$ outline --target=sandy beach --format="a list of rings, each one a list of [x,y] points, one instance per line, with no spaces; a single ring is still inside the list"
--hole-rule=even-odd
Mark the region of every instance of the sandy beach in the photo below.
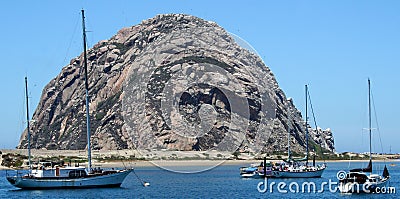
[[[214,167],[220,165],[231,165],[246,166],[253,163],[258,163],[262,160],[257,160],[250,156],[243,155],[239,156],[244,160],[232,160],[232,156],[230,152],[208,151],[209,152],[187,151],[148,151],[144,152],[133,150],[102,150],[98,151],[94,150],[92,153],[92,162],[95,167],[115,168],[132,167],[155,167],[155,166],[167,168],[178,167],[189,167],[194,166],[208,168]],[[61,158],[66,157],[74,157],[86,159],[88,153],[84,150],[53,150],[33,149],[31,152],[34,159],[41,159],[59,157]],[[27,149],[0,149],[3,154],[12,154],[27,155]],[[325,162],[367,162],[369,160],[326,160]],[[385,160],[373,160],[376,162],[400,162],[400,159],[387,159]],[[127,160],[109,160],[110,157],[122,157]],[[132,156],[138,159],[142,158],[147,160],[132,160]],[[0,170],[9,169],[8,167],[0,166]],[[280,161],[280,159],[268,159],[268,161]],[[317,162],[324,162],[324,160],[317,160]],[[85,163],[81,163],[81,165],[86,165]],[[0,156],[0,162],[2,160]]]
[[[154,166],[169,167],[192,166],[197,166],[210,167],[222,164],[229,164],[246,165],[251,163],[258,162],[258,160],[226,160],[232,157],[231,152],[222,152],[212,151],[205,153],[206,152],[186,151],[151,151],[121,150],[92,150],[92,164],[96,167],[114,168],[129,167],[149,167]],[[42,159],[58,157],[60,158],[71,157],[86,159],[87,157],[87,151],[83,150],[57,150],[31,149],[32,159]],[[15,154],[27,156],[28,153],[26,149],[0,149],[3,154]],[[114,157],[122,158],[127,160],[109,160]],[[11,169],[7,167],[1,166],[0,170]],[[145,160],[132,160],[132,156],[138,159],[147,159]],[[85,163],[81,163],[81,165],[86,165]]]

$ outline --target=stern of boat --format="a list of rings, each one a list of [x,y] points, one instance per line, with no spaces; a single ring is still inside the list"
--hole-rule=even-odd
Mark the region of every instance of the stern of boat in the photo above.
[[[6,178],[7,180],[10,184],[15,186],[17,183],[17,176],[7,176]]]

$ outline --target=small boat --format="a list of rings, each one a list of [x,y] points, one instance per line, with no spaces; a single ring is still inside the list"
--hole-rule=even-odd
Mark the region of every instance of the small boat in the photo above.
[[[272,172],[273,166],[271,162],[267,162],[265,157],[264,160],[264,161],[259,164],[252,164],[248,167],[241,167],[240,169],[240,173],[241,177],[246,178],[258,178],[269,177],[273,177]],[[264,166],[265,164],[265,168]]]
[[[348,173],[344,176],[344,178],[339,180],[339,191],[342,193],[374,193],[378,187],[380,188],[386,186],[386,185],[390,178],[390,175],[386,166],[386,164],[384,168],[382,176],[372,173],[372,159],[370,161],[367,168],[357,169],[353,169]]]
[[[25,78],[27,119],[28,145],[29,173],[24,175],[18,171],[16,175],[12,176],[6,176],[6,178],[13,186],[23,189],[54,189],[77,188],[87,188],[110,187],[119,187],[127,176],[133,171],[133,169],[113,170],[103,170],[99,168],[92,168],[91,155],[90,132],[89,100],[87,69],[86,42],[86,36],[85,23],[84,10],[82,10],[83,39],[84,49],[84,65],[85,77],[86,99],[87,138],[88,147],[88,168],[78,166],[71,166],[63,167],[63,165],[57,166],[53,169],[47,169],[43,166],[35,169],[32,168],[31,155],[30,138],[28,98],[28,89],[27,78]]]
[[[371,127],[371,96],[370,81],[368,78],[368,95],[369,109],[368,107],[369,115],[369,126],[368,131],[369,129],[370,158],[368,166],[366,168],[362,168],[352,169],[341,178],[339,178],[339,191],[342,193],[371,193],[375,192],[378,187],[384,187],[390,178],[390,174],[385,164],[382,176],[377,174],[373,174],[372,160],[371,139],[372,128]]]

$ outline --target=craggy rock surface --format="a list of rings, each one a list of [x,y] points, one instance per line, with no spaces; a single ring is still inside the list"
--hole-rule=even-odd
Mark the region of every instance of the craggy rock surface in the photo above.
[[[205,150],[234,151],[238,149],[247,151],[272,153],[287,150],[287,130],[291,129],[291,151],[304,152],[305,144],[305,124],[300,113],[279,87],[273,74],[258,56],[239,46],[227,32],[216,24],[193,16],[178,14],[166,14],[143,21],[141,24],[120,30],[117,34],[108,40],[101,41],[88,50],[88,65],[92,143],[93,149],[130,149]],[[63,68],[60,74],[48,83],[44,89],[31,126],[32,138],[32,148],[61,149],[86,149],[85,97],[83,67],[83,55],[79,55]],[[317,145],[334,152],[334,139],[330,130],[310,129],[310,142],[313,147]],[[27,134],[25,130],[21,138],[18,148],[27,148]]]

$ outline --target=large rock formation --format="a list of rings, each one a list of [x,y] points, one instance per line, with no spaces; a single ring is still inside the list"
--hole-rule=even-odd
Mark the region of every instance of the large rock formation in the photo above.
[[[92,128],[92,149],[126,149],[214,150],[234,151],[241,147],[256,152],[286,151],[287,147],[287,130],[291,130],[291,147],[293,151],[304,151],[305,141],[305,127],[300,113],[279,87],[273,74],[258,56],[239,46],[226,31],[214,23],[191,16],[178,14],[159,15],[138,25],[120,30],[117,34],[108,40],[101,41],[88,51],[89,93],[91,98],[90,109]],[[44,88],[40,102],[34,114],[32,126],[32,148],[63,149],[85,149],[86,143],[85,98],[82,54],[63,68],[60,74]],[[334,151],[333,138],[330,130],[311,130],[311,141],[314,147],[319,145],[330,151]],[[26,131],[22,135],[18,148],[27,148]]]

